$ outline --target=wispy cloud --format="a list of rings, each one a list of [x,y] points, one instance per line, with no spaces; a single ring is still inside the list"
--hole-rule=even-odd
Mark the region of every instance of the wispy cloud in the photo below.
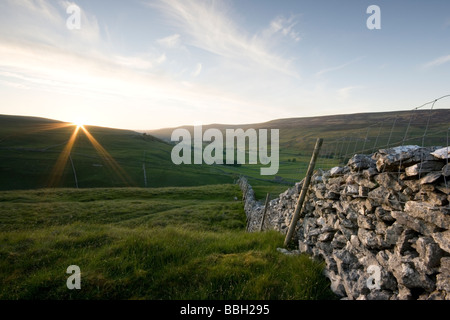
[[[22,12],[27,19],[21,20],[20,28],[10,29],[11,25],[0,19],[0,85],[20,90],[27,90],[27,95],[33,93],[46,98],[41,101],[35,98],[36,104],[23,106],[31,114],[50,117],[70,121],[71,116],[84,112],[96,114],[95,124],[104,125],[108,118],[117,119],[107,124],[118,127],[143,128],[163,126],[164,121],[173,125],[180,125],[191,122],[195,119],[208,123],[208,119],[217,117],[225,121],[233,122],[233,115],[250,115],[258,105],[252,99],[228,92],[219,87],[183,81],[165,70],[158,67],[166,62],[166,54],[152,47],[151,52],[126,54],[117,52],[101,38],[94,44],[88,45],[93,37],[80,37],[76,31],[72,34],[65,27],[66,12],[57,3],[44,1],[22,1],[18,5],[14,2],[8,3],[7,11],[0,14],[0,18],[17,11]],[[94,16],[89,16],[94,23],[82,25],[80,32],[86,27],[92,35],[100,32]],[[204,66],[199,63],[192,68],[191,77],[200,76]],[[33,36],[38,21],[40,30],[46,30],[45,38],[40,35]],[[45,22],[48,15],[52,16],[53,20]],[[85,101],[95,101],[95,108],[90,104]],[[0,106],[0,111],[4,111],[6,103]],[[70,36],[70,44],[63,39]],[[162,106],[167,112],[159,112]],[[133,109],[136,116],[130,116]],[[174,112],[179,116],[174,119]],[[165,44],[174,44],[170,41]]]
[[[442,56],[436,59],[426,63],[423,66],[423,68],[430,68],[439,66],[448,62],[450,62],[450,55],[445,55],[447,56]]]
[[[290,60],[278,55],[272,50],[270,50],[270,43],[261,38],[250,35],[242,28],[237,25],[229,14],[230,10],[225,4],[225,2],[205,0],[197,1],[171,0],[159,0],[156,2],[146,2],[149,6],[156,7],[164,13],[181,32],[187,36],[186,41],[191,45],[230,60],[237,61],[244,65],[255,64],[261,68],[265,68],[278,71],[291,76],[298,76],[297,72],[292,68]],[[293,35],[292,26],[286,26],[282,25],[278,31]]]
[[[200,63],[198,63],[195,68],[195,69],[192,74],[193,77],[195,77],[199,76],[202,70],[202,64]]]
[[[295,42],[299,42],[301,39],[300,33],[295,30],[295,26],[299,23],[296,17],[292,16],[290,18],[286,18],[280,15],[270,22],[270,24],[268,28],[261,33],[267,37],[271,37],[276,34],[280,34],[291,39]]]
[[[341,88],[337,90],[338,97],[341,99],[348,99],[350,96],[351,92],[355,90],[355,89],[359,89],[363,87],[361,86],[349,86],[347,87]]]
[[[352,64],[361,60],[363,58],[359,57],[343,64],[337,66],[324,69],[323,69],[316,73],[316,77],[317,75],[318,77],[324,74],[336,71],[343,69]]]
[[[180,41],[180,35],[178,34],[173,34],[175,35],[168,36],[164,38],[160,39],[157,40],[157,44],[158,43],[162,46],[168,48],[175,48],[179,46],[181,42]]]
[[[356,62],[360,61],[362,58],[363,57],[358,57],[360,58],[357,58],[342,64],[337,66],[324,69],[323,69],[316,73],[316,77],[319,77],[325,74],[343,69]]]

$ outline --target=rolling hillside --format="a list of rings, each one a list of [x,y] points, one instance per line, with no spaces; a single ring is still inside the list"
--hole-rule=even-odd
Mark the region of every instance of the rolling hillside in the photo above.
[[[203,126],[203,132],[212,127],[222,131],[225,137],[225,129],[280,129],[280,168],[276,176],[268,176],[264,177],[259,175],[259,165],[244,165],[238,168],[232,167],[221,167],[225,172],[249,176],[251,185],[255,187],[255,191],[258,199],[263,200],[267,192],[276,193],[285,189],[287,184],[291,185],[304,177],[317,137],[324,138],[324,142],[317,166],[326,165],[324,168],[345,164],[353,152],[369,154],[383,148],[407,144],[444,146],[448,144],[448,140],[450,117],[450,109],[441,109],[427,110],[353,114],[300,118],[280,119],[262,123],[235,125],[213,124]],[[175,128],[146,131],[147,133],[166,141],[170,141],[171,133]],[[193,133],[193,126],[182,127]],[[339,150],[345,155],[339,157]]]
[[[354,114],[304,118],[279,119],[264,123],[235,125],[213,124],[203,126],[204,131],[209,128],[226,129],[280,129],[280,165],[278,173],[274,176],[260,176],[261,165],[226,166],[222,165],[173,165],[170,156],[174,143],[169,141],[174,128],[169,128],[138,133],[134,131],[88,126],[87,130],[103,149],[96,149],[84,131],[80,130],[64,166],[56,185],[52,185],[55,172],[55,165],[66,147],[75,129],[75,126],[48,119],[0,115],[0,190],[41,188],[50,186],[61,187],[122,187],[126,186],[145,187],[192,186],[228,183],[232,183],[237,176],[242,174],[250,177],[250,183],[254,186],[257,198],[263,199],[268,191],[276,195],[303,178],[317,137],[324,137],[324,149],[338,149],[368,153],[388,145],[393,146],[403,143],[409,144],[446,145],[450,118],[450,109],[439,109],[395,112]],[[345,157],[340,158],[332,154],[328,161],[330,165],[337,165],[345,161]],[[192,132],[193,126],[185,127]]]
[[[450,109],[438,109],[430,111],[426,110],[371,113],[350,114],[314,117],[279,119],[263,123],[235,125],[214,124],[202,126],[204,131],[210,128],[216,128],[220,130],[241,128],[245,130],[249,128],[260,129],[280,129],[280,155],[311,153],[316,138],[321,137],[328,141],[333,141],[338,138],[354,136],[365,137],[368,128],[374,127],[368,138],[373,139],[378,134],[380,125],[384,134],[389,133],[395,120],[392,142],[400,141],[404,136],[409,123],[408,136],[421,136],[429,121],[428,135],[434,132],[447,131],[450,120]],[[165,141],[170,141],[171,132],[177,128],[165,128],[157,130],[149,130],[148,133]],[[429,144],[437,143],[443,139],[429,139]],[[192,126],[183,126],[183,128],[193,131]]]
[[[91,142],[83,130],[79,130],[69,156],[62,165],[58,179],[52,179],[58,173],[55,167],[58,159],[64,152],[77,126],[61,122],[41,118],[10,116],[0,115],[0,190],[44,188],[42,187],[74,187],[78,184],[79,188],[92,187],[108,187],[129,186],[142,187],[189,186],[212,184],[229,183],[233,181],[231,176],[215,171],[213,167],[203,166],[177,166],[172,163],[170,155],[172,146],[167,143],[149,135],[145,135],[132,131],[90,126],[85,127],[95,141]]]

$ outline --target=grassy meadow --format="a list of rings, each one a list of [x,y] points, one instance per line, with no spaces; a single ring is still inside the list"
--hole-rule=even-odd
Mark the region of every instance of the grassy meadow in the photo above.
[[[335,299],[322,272],[324,265],[305,256],[286,256],[275,250],[283,245],[284,237],[277,232],[247,233],[241,191],[233,182],[241,175],[245,175],[255,190],[256,198],[262,201],[268,192],[274,198],[304,177],[315,142],[318,137],[324,138],[325,157],[319,158],[318,165],[336,166],[345,161],[336,155],[337,150],[363,150],[369,154],[378,147],[393,146],[399,142],[422,145],[444,145],[448,142],[449,110],[364,114],[275,120],[266,123],[227,127],[231,128],[280,129],[280,168],[276,176],[260,176],[261,165],[174,165],[171,160],[170,129],[142,133],[126,130],[86,126],[87,133],[80,129],[75,139],[76,126],[48,119],[0,115],[0,299],[195,299],[206,300],[227,299],[231,300],[250,299]],[[81,269],[81,290],[68,290],[66,268],[77,264]],[[214,128],[225,129],[224,125],[209,125]]]
[[[308,256],[285,256],[275,249],[283,245],[283,236],[277,232],[245,233],[245,220],[240,191],[235,184],[178,188],[45,189],[25,191],[0,191],[0,299],[186,299],[284,299],[333,299],[328,280],[323,276],[323,264],[311,260]],[[69,290],[66,285],[67,277],[66,270],[69,265],[78,265],[81,270],[81,290]]]

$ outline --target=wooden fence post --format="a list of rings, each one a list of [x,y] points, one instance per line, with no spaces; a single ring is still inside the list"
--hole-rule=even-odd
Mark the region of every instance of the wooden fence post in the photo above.
[[[307,192],[313,172],[318,154],[319,154],[323,141],[324,140],[318,137],[315,147],[308,169],[296,206],[290,225],[288,232],[285,239],[284,245],[287,246],[291,240],[297,223],[300,217],[300,213],[304,204]]]
[[[260,227],[260,231],[264,230],[263,229],[263,226],[266,214],[269,201],[270,197],[270,193],[267,193],[266,202],[265,200],[265,205],[263,213],[261,222]]]

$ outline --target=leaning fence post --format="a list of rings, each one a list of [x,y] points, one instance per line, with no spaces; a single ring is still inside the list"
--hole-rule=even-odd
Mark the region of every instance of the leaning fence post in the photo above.
[[[265,205],[263,213],[261,222],[260,227],[260,231],[264,230],[263,229],[263,226],[267,210],[270,197],[270,193],[267,193],[266,202],[265,200]]]
[[[288,232],[285,239],[284,245],[287,246],[291,240],[302,209],[306,195],[310,182],[312,176],[316,161],[318,155],[324,139],[318,138],[316,142],[315,148],[311,159],[309,165],[308,169],[296,206],[290,225]]]

